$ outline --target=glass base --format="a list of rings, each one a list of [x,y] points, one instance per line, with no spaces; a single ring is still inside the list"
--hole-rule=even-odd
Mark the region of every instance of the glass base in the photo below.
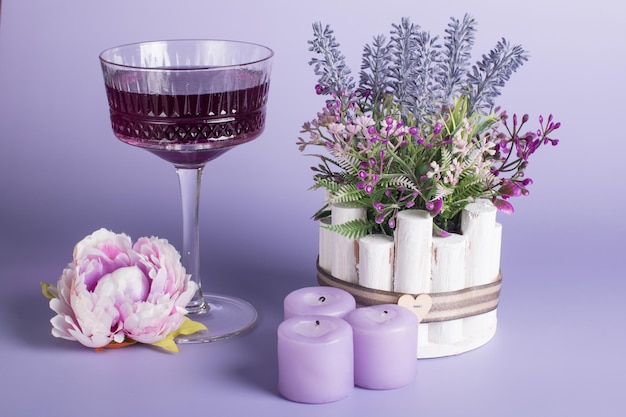
[[[181,335],[175,338],[175,343],[205,343],[228,339],[246,332],[251,329],[255,325],[257,318],[257,311],[252,305],[245,301],[234,297],[211,294],[205,294],[204,299],[209,307],[207,311],[201,313],[189,314],[189,318],[205,325],[210,331],[202,331],[189,335]]]

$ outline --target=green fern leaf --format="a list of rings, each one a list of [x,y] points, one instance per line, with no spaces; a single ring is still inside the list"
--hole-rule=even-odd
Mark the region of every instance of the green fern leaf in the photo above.
[[[362,190],[357,189],[355,185],[351,184],[344,184],[339,187],[336,191],[333,191],[330,200],[333,203],[362,203],[366,196],[366,193]],[[355,204],[359,206],[363,204]]]
[[[443,147],[441,149],[441,159],[439,164],[441,168],[442,171],[447,171],[451,165],[453,159],[452,152],[450,152],[447,148]]]
[[[357,219],[342,224],[325,226],[325,228],[331,231],[338,233],[351,239],[358,239],[372,233],[379,225],[374,222],[370,220]]]
[[[421,191],[417,185],[411,179],[406,176],[402,175],[394,175],[392,176],[382,176],[380,182],[380,183],[383,188],[390,187],[403,187],[409,190],[414,191],[420,193]]]
[[[341,168],[348,173],[352,175],[358,175],[360,160],[352,155],[343,155],[341,156],[335,156],[337,165]]]
[[[340,188],[341,184],[338,183],[329,178],[323,177],[316,177],[315,180],[315,185],[311,187],[313,189],[324,188],[332,193],[336,193]]]
[[[448,195],[443,208],[440,214],[443,218],[448,219],[452,218],[466,206],[470,202],[474,200],[477,196],[481,196],[485,191],[484,183],[481,177],[474,175],[466,175],[457,185],[454,189],[454,192]]]

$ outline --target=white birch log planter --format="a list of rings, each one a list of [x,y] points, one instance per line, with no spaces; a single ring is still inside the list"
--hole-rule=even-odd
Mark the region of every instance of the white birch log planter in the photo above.
[[[359,285],[368,288],[387,291],[392,291],[393,289],[394,246],[394,241],[392,237],[380,234],[372,234],[359,239]]]
[[[466,287],[487,284],[496,280],[498,268],[495,264],[494,253],[496,246],[497,231],[496,224],[496,207],[488,201],[479,201],[467,205],[462,212],[461,219],[461,232],[468,242],[466,257]],[[468,338],[480,337],[484,335],[495,334],[497,319],[495,312],[491,314],[485,314],[464,319],[464,335]]]
[[[502,234],[502,224],[498,223],[495,223],[494,234],[490,266],[489,276],[497,277],[500,271],[501,254]]]
[[[437,293],[449,291],[456,291],[465,287],[465,260],[467,241],[464,236],[452,233],[449,237],[433,237],[431,270],[432,272],[432,292]],[[428,339],[429,344],[439,344],[450,345],[462,342],[463,338],[463,318],[453,320],[429,323],[421,323],[420,326],[428,326]]]
[[[401,293],[429,293],[431,289],[431,255],[433,222],[429,212],[422,210],[406,210],[398,213],[396,221],[395,242],[396,249],[395,264],[394,291]]]
[[[320,220],[319,231],[319,266],[323,269],[328,272],[332,272],[332,266],[334,250],[332,232],[325,227],[331,225],[331,220],[328,218],[324,218]]]
[[[502,225],[495,222],[496,208],[488,201],[480,201],[468,205],[461,215],[461,234],[442,237],[432,237],[432,219],[429,213],[419,210],[406,210],[398,213],[392,248],[389,237],[371,235],[360,239],[355,257],[342,262],[350,263],[343,269],[356,270],[351,263],[358,262],[359,281],[349,281],[335,274],[338,249],[334,246],[333,264],[330,272],[318,262],[317,275],[318,283],[344,289],[354,295],[358,306],[393,303],[399,303],[414,310],[420,319],[417,358],[433,358],[454,355],[469,351],[484,345],[495,336],[497,320],[496,316],[501,286],[500,257]],[[395,252],[393,266],[393,290],[381,283],[389,280],[389,263],[383,262],[390,250]],[[336,245],[338,241],[334,233],[332,241],[320,246],[320,258],[326,251],[325,245]],[[333,224],[348,221],[335,219],[333,210]],[[430,310],[423,310],[426,303]]]
[[[331,274],[335,277],[350,283],[358,283],[358,273],[357,269],[358,261],[358,243],[355,239],[351,239],[337,233],[332,233],[332,242],[333,250],[331,268]],[[353,220],[366,219],[366,213],[365,209],[352,207],[342,204],[331,204],[331,225],[338,225],[346,223]]]

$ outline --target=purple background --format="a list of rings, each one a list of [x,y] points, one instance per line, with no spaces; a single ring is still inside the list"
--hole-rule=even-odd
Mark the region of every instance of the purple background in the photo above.
[[[201,415],[354,415],[371,416],[404,412],[411,415],[621,415],[625,382],[624,232],[623,115],[625,60],[624,3],[608,0],[571,3],[565,1],[483,2],[387,0],[383,2],[322,0],[307,2],[236,0],[221,3],[198,0],[112,0],[97,2],[61,0],[4,0],[0,17],[0,186],[0,416],[160,416],[197,413]],[[301,155],[295,144],[302,122],[311,119],[323,104],[313,89],[316,80],[308,63],[312,21],[330,22],[355,74],[358,70],[362,46],[404,16],[441,36],[450,16],[461,17],[467,10],[480,22],[474,54],[486,53],[502,36],[529,49],[532,59],[513,76],[499,102],[509,113],[554,114],[561,123],[558,148],[546,148],[532,162],[527,174],[536,180],[529,197],[515,201],[516,215],[498,217],[504,225],[502,269],[505,277],[496,338],[483,348],[456,357],[420,361],[418,379],[403,389],[376,392],[356,388],[351,398],[332,404],[308,407],[281,399],[276,389],[276,328],[281,319],[283,297],[293,289],[314,285],[318,226],[308,218],[320,206],[321,194],[310,191],[312,160]],[[167,38],[221,38],[253,41],[270,46],[276,51],[267,126],[263,138],[234,150],[206,166],[202,191],[202,264],[205,288],[246,298],[259,309],[260,323],[250,334],[224,343],[182,346],[179,355],[168,355],[142,346],[100,354],[51,336],[48,320],[53,315],[39,291],[39,281],[55,282],[78,240],[101,226],[133,236],[158,235],[180,247],[180,205],[174,168],[153,155],[118,142],[111,133],[98,58],[100,50],[122,43]]]

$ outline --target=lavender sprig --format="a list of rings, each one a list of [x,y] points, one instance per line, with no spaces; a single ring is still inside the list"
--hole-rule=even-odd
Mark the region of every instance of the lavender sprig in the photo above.
[[[412,97],[415,97],[415,84],[412,80],[418,65],[418,58],[415,48],[419,34],[419,26],[411,23],[409,19],[404,17],[399,25],[393,24],[391,43],[391,51],[393,63],[389,70],[389,75],[391,79],[391,85],[394,96],[394,101],[402,106],[409,107],[413,102]]]
[[[411,76],[411,86],[409,90],[411,94],[411,101],[408,103],[404,103],[405,112],[411,113],[415,120],[416,124],[433,117],[439,112],[442,104],[443,92],[438,81],[441,77],[441,45],[437,43],[438,37],[431,37],[428,32],[422,31],[415,38],[415,45],[416,61]]]
[[[371,109],[377,111],[381,111],[384,100],[386,94],[391,91],[390,66],[392,59],[390,48],[390,43],[383,34],[373,38],[373,44],[364,46],[360,75],[360,86],[363,92],[367,94],[369,103],[371,103]]]
[[[510,77],[524,62],[528,60],[528,53],[519,45],[511,46],[505,38],[502,38],[488,55],[483,55],[482,60],[472,67],[471,71],[467,73],[467,89],[469,90],[470,106],[470,112],[475,112],[485,108],[492,108],[494,105],[494,99],[500,95],[500,89]]]
[[[314,66],[314,72],[319,78],[318,93],[339,95],[343,91],[352,91],[355,87],[355,83],[345,62],[345,58],[341,53],[339,49],[340,45],[334,36],[334,31],[327,24],[324,28],[320,22],[315,22],[313,26],[314,39],[308,42],[311,46],[309,50],[321,56],[321,58],[313,57],[309,63]]]
[[[457,19],[453,18],[445,31],[447,35],[444,37],[445,57],[442,61],[442,73],[441,84],[444,91],[443,97],[445,102],[451,101],[454,96],[462,93],[462,88],[465,75],[469,68],[469,62],[471,58],[471,49],[473,48],[476,21],[470,15],[466,14],[461,22]]]

